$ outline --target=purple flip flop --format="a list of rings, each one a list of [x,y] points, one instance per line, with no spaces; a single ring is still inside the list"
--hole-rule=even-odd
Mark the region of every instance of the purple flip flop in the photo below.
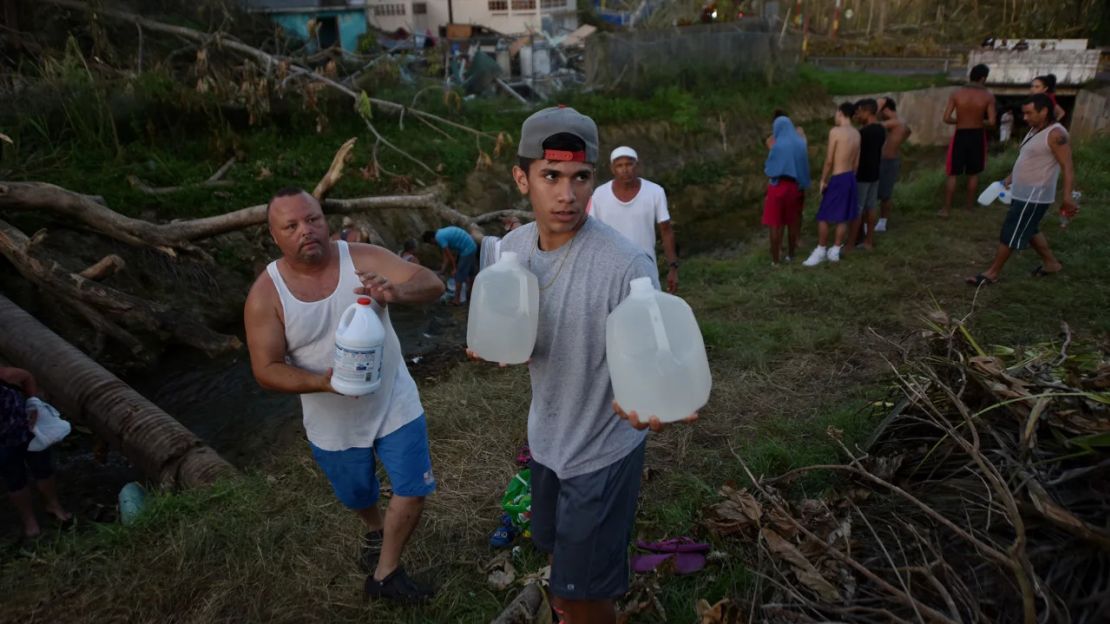
[[[656,542],[648,542],[641,540],[637,542],[637,547],[643,550],[652,551],[652,554],[637,554],[632,557],[632,569],[638,573],[646,573],[656,569],[665,562],[674,557],[675,572],[680,575],[692,574],[704,568],[706,564],[706,559],[704,554],[710,550],[710,545],[702,543],[698,543],[688,537],[679,537]]]

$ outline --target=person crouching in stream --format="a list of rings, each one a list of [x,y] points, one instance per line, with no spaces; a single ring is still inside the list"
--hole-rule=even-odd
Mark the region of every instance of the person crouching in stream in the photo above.
[[[433,272],[374,245],[329,240],[328,227],[319,202],[300,188],[278,190],[267,205],[269,232],[282,254],[258,277],[247,297],[244,315],[247,342],[253,374],[260,385],[270,390],[300,394],[305,431],[313,454],[340,501],[360,518],[368,531],[358,561],[368,575],[363,588],[367,596],[409,603],[426,601],[433,592],[409,579],[401,565],[401,552],[418,524],[426,496],[435,490],[425,420],[417,387],[408,371],[387,311],[391,305],[431,303],[439,298],[445,287]],[[380,388],[372,394],[356,398],[338,395],[331,384],[335,332],[342,313],[360,296],[369,296],[386,332]],[[375,462],[382,462],[394,492],[384,519],[377,507],[380,487],[375,474]]]
[[[762,223],[769,227],[770,247],[772,264],[779,266],[784,226],[788,232],[787,254],[784,259],[788,262],[792,260],[796,253],[806,190],[810,183],[810,177],[806,139],[797,131],[793,123],[784,113],[773,120],[773,140],[765,166],[765,173],[769,179],[764,206]]]

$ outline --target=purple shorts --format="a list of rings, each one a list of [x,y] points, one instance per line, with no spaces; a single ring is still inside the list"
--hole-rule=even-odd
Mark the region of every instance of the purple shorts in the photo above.
[[[816,220],[836,224],[850,222],[858,216],[860,210],[855,172],[845,172],[831,177],[822,197],[820,207],[816,215]]]

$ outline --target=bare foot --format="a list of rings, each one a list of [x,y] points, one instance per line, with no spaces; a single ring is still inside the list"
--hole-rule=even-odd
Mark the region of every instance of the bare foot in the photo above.
[[[871,243],[865,243],[859,246],[863,250],[867,251],[871,251],[874,249],[874,245]]]
[[[49,505],[45,507],[46,511],[55,517],[59,522],[66,523],[73,519],[73,514],[60,506],[51,506]]]
[[[937,212],[937,216],[945,219],[949,218],[950,214],[948,209],[941,209],[941,210]]]

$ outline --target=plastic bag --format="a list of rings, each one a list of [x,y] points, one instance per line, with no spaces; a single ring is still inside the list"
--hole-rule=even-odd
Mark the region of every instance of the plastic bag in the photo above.
[[[65,438],[71,431],[71,424],[60,417],[59,411],[49,404],[35,397],[30,397],[26,403],[26,410],[37,410],[37,420],[33,429],[34,437],[28,446],[28,450],[34,452],[42,451]]]
[[[523,469],[511,480],[502,499],[501,507],[510,517],[514,525],[523,532],[530,530],[531,507],[530,469]]]

